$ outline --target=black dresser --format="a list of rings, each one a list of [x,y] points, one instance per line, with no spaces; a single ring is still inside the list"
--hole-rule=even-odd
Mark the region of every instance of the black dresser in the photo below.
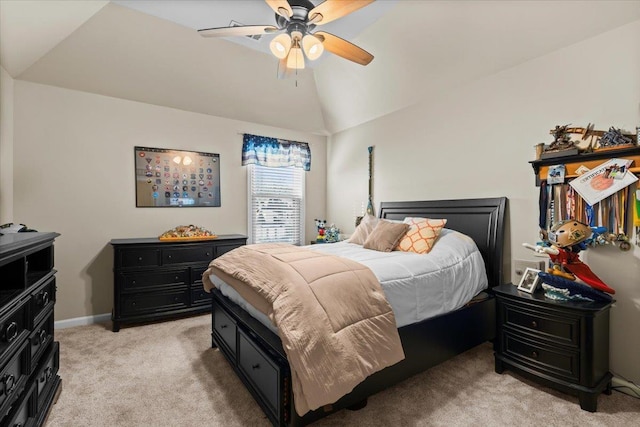
[[[501,374],[506,367],[542,384],[579,397],[580,407],[594,413],[597,409],[597,397],[602,391],[610,395],[612,375],[609,371],[609,318],[611,303],[575,301],[556,301],[546,298],[541,290],[531,294],[520,291],[513,284],[506,284],[493,288],[497,301],[497,334],[495,344],[495,371]]]
[[[56,297],[56,282],[54,266],[54,239],[60,234],[54,233],[10,233],[0,237],[0,276],[2,284],[0,288],[0,426],[42,426],[60,388],[61,380],[58,375],[59,359],[59,344],[54,341],[54,308]]]
[[[211,295],[203,290],[202,275],[213,259],[233,249],[246,244],[247,236],[234,234],[232,235],[220,235],[214,240],[163,242],[156,238],[113,239],[110,243],[114,248],[114,306],[112,314],[113,331],[118,332],[122,323],[135,323],[173,318],[183,315],[209,312],[211,305]]]

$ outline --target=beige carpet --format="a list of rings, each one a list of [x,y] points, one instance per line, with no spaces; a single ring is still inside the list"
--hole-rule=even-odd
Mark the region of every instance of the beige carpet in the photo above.
[[[56,330],[56,338],[61,343],[60,372],[62,379],[62,391],[48,418],[47,427],[108,426],[264,426],[271,425],[218,350],[210,349],[210,315],[205,315],[173,321],[132,327],[123,327],[119,333],[110,332],[110,323]],[[601,395],[598,400],[598,413],[581,411],[576,397],[568,396],[523,380],[510,373],[499,375],[494,372],[491,344],[485,344],[410,379],[370,398],[368,406],[360,411],[342,411],[314,424],[318,426],[620,426],[638,425],[640,418],[640,400],[615,391],[611,396]]]

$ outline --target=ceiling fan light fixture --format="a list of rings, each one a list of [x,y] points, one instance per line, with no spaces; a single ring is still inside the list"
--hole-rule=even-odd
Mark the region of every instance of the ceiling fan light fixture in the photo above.
[[[274,56],[280,59],[286,58],[290,51],[292,44],[292,40],[288,33],[284,33],[277,36],[271,41],[270,45],[270,49]]]
[[[287,60],[287,68],[294,69],[303,69],[305,68],[303,51],[297,43],[292,47],[289,53]]]
[[[322,54],[324,50],[324,47],[322,43],[318,38],[310,34],[308,34],[303,37],[302,42],[303,50],[309,60],[315,60],[319,58]]]

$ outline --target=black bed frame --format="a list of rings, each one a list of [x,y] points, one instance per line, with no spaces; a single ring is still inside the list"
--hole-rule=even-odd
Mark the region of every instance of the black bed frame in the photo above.
[[[470,349],[495,337],[495,299],[490,291],[461,309],[416,323],[398,328],[405,355],[405,360],[371,375],[350,393],[331,405],[310,412],[301,417],[295,412],[290,384],[290,370],[279,337],[214,288],[212,302],[212,347],[218,347],[274,425],[285,426],[296,426],[308,424],[343,408],[358,409],[366,405],[367,397]],[[507,198],[493,198],[434,201],[382,202],[380,209],[380,218],[401,220],[409,216],[448,219],[446,228],[457,230],[471,237],[476,243],[484,259],[490,288],[502,284],[502,260],[505,214]],[[254,355],[269,368],[269,375],[255,376],[248,368],[241,366],[241,358]],[[235,335],[230,335],[230,325]],[[242,353],[251,353],[245,357]]]

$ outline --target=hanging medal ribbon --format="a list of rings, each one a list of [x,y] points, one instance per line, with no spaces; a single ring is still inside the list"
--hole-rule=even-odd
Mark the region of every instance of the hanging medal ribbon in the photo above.
[[[640,246],[640,187],[634,191],[633,196],[634,201],[633,202],[633,224],[635,228],[636,241],[636,245]]]
[[[547,229],[547,210],[548,206],[547,191],[547,186],[546,181],[542,181],[540,186],[539,201],[539,227],[541,231]]]
[[[628,197],[629,188],[628,187],[618,192],[620,194],[617,198],[618,203],[617,206],[617,210],[618,232],[617,239],[619,242],[619,248],[624,251],[630,250],[631,246],[630,242],[629,242],[626,217],[626,204]]]

